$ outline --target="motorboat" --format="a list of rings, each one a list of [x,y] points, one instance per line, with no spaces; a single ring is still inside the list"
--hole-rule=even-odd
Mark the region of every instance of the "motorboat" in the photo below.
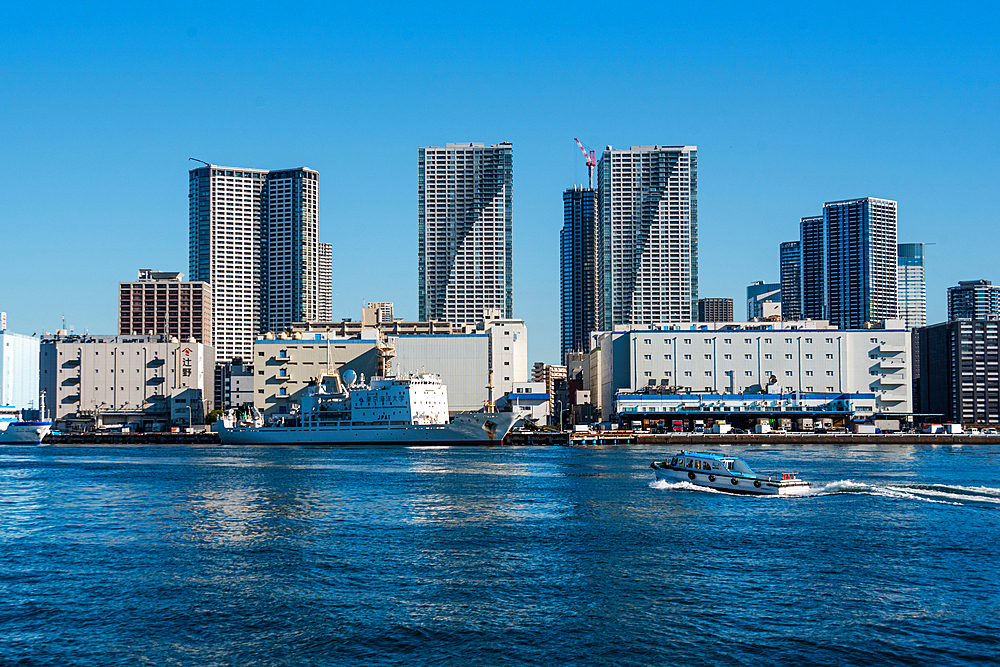
[[[657,479],[672,482],[686,481],[698,486],[711,488],[731,493],[759,495],[779,495],[802,494],[809,489],[811,483],[798,479],[798,473],[788,472],[772,475],[761,475],[751,469],[747,463],[740,458],[709,453],[681,451],[678,455],[662,462],[653,462],[650,467],[654,469]]]

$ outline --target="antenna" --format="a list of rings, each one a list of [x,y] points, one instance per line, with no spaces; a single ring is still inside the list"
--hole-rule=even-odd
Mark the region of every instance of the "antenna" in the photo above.
[[[208,167],[211,167],[211,164],[202,160],[196,158],[190,157],[189,156],[189,161],[194,161],[199,162],[203,164]]]

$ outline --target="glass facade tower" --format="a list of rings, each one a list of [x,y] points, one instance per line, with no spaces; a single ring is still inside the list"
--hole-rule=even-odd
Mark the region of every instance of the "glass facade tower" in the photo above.
[[[597,330],[597,216],[598,206],[596,189],[578,187],[566,190],[563,195],[564,211],[564,222],[560,237],[561,336],[561,348],[563,363],[568,353],[585,353],[589,351],[589,340],[591,332]]]

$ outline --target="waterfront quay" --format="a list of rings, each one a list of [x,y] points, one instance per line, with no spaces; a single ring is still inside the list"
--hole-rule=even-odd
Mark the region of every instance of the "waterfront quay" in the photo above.
[[[620,430],[595,432],[517,431],[508,434],[504,441],[505,445],[519,446],[552,445],[577,447],[592,446],[637,445],[669,446],[684,449],[709,448],[722,445],[743,445],[764,443],[775,445],[843,445],[852,446],[873,444],[884,445],[979,445],[996,444],[1000,441],[999,437],[970,434],[942,434],[899,433],[883,434],[824,433],[713,434],[689,432],[654,434]]]
[[[500,444],[507,446],[556,446],[579,447],[645,445],[678,447],[684,449],[709,448],[722,445],[740,445],[766,443],[776,445],[846,445],[851,446],[872,444],[885,445],[980,445],[1000,443],[1000,437],[969,434],[942,434],[899,433],[885,434],[820,433],[714,434],[691,432],[654,434],[623,430],[580,432],[558,431],[523,431],[510,432]],[[209,431],[190,433],[125,433],[99,432],[49,434],[44,441],[46,445],[189,445],[221,444],[217,433]]]

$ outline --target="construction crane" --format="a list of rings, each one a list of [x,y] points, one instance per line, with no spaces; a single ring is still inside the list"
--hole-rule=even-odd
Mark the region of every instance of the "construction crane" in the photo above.
[[[578,138],[574,138],[574,140],[584,155],[588,166],[589,184],[589,188],[593,190],[593,169],[596,164],[595,157],[595,150],[589,150]]]

